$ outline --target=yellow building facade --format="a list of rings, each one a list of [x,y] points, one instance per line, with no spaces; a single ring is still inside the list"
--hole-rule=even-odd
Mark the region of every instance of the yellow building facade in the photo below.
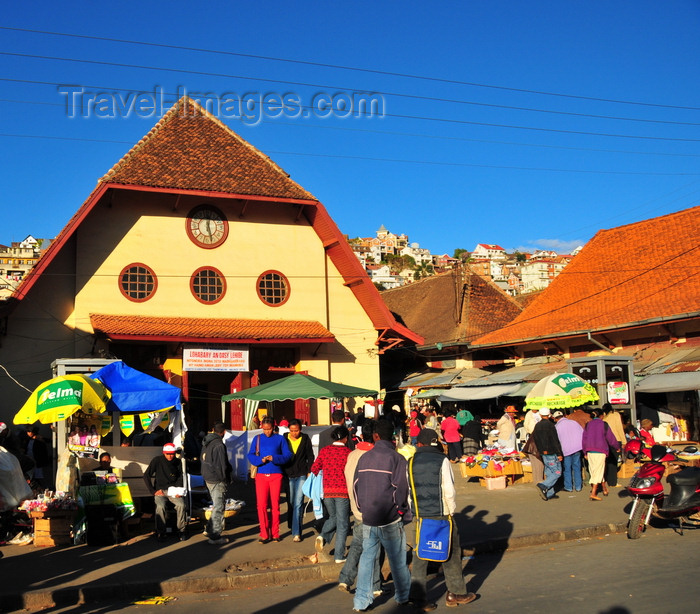
[[[180,385],[195,426],[204,429],[221,416],[220,397],[234,390],[271,381],[296,371],[350,385],[379,390],[379,354],[389,346],[419,343],[423,340],[395,320],[321,203],[287,176],[282,169],[193,102],[184,98],[98,182],[97,186],[4,307],[0,361],[16,379],[29,388],[50,377],[50,363],[57,358],[118,357],[135,368]],[[309,423],[328,424],[328,401],[288,403],[273,409],[277,417],[296,415]],[[0,393],[4,400],[0,418],[8,421],[29,394],[5,377],[0,377]],[[227,427],[241,428],[242,407],[225,409]],[[206,353],[209,363],[198,360]]]

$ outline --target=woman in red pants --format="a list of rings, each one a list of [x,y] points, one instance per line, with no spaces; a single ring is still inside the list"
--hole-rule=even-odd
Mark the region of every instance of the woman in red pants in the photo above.
[[[271,541],[280,542],[279,521],[280,512],[279,508],[283,474],[282,466],[289,462],[293,455],[285,440],[281,435],[274,433],[274,421],[266,416],[262,421],[261,426],[263,433],[255,437],[252,442],[248,454],[248,459],[251,464],[258,467],[255,479],[257,508],[260,530],[259,543],[265,544]],[[267,508],[271,509],[271,518],[268,517]]]

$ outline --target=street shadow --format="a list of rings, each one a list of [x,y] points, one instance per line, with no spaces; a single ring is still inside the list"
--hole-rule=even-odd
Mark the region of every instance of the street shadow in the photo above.
[[[500,514],[492,524],[485,520],[489,510],[477,510],[475,506],[468,505],[455,515],[462,547],[462,563],[466,586],[465,592],[472,592],[478,595],[478,591],[500,562],[513,530],[513,525],[510,514]],[[428,581],[426,586],[428,601],[436,602],[446,594],[444,574],[439,563],[428,565]]]
[[[204,539],[194,537],[195,533],[203,531],[204,524],[196,520],[189,525],[190,539],[180,543],[174,535],[159,543],[151,534],[152,522],[140,528],[142,533],[123,543],[104,547],[82,545],[45,549],[29,548],[17,556],[5,557],[4,564],[11,560],[13,569],[13,586],[4,585],[0,597],[0,611],[12,611],[25,609],[25,594],[32,591],[49,593],[55,605],[42,611],[49,613],[75,605],[75,613],[82,611],[101,612],[100,607],[106,602],[134,601],[135,595],[164,596],[163,581],[184,576],[221,561],[221,572],[226,566],[224,558],[229,550],[240,547],[257,539],[257,517],[255,513],[255,499],[246,494],[244,499],[241,492],[234,484],[232,490],[234,498],[246,500],[245,512],[226,520],[228,529],[235,525],[236,530],[234,539],[224,546],[213,546]]]
[[[513,532],[512,514],[501,514],[497,516],[495,521],[490,523],[485,520],[489,510],[478,510],[470,515],[475,510],[475,506],[466,506],[458,517],[458,527],[463,548],[472,553],[468,558],[464,573],[465,577],[471,576],[467,583],[468,590],[477,593],[488,577],[501,561],[504,552],[508,547],[509,539]]]
[[[281,612],[287,612],[291,611],[301,603],[303,603],[306,599],[310,599],[336,588],[335,584],[325,584],[310,590],[303,595],[297,595],[292,598],[274,604],[254,611],[250,614],[278,614]]]

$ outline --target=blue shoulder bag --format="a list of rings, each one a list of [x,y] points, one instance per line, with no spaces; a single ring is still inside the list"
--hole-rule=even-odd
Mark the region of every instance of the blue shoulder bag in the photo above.
[[[409,462],[409,473],[413,495],[414,511],[417,518],[415,547],[414,551],[417,557],[423,560],[438,562],[446,562],[450,556],[452,531],[452,517],[448,515],[447,519],[421,518],[418,508],[413,477],[413,457]]]

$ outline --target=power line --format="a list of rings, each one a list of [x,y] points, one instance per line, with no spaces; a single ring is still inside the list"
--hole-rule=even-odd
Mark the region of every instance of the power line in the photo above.
[[[304,122],[297,122],[293,123],[273,120],[275,125],[281,125],[320,129],[325,129],[409,137],[503,145],[577,151],[584,151],[602,153],[615,153],[635,155],[648,155],[672,157],[683,157],[698,158],[700,154],[669,152],[650,152],[614,149],[592,148],[545,144],[516,142],[441,135],[357,128],[350,128],[342,126],[311,124]],[[30,100],[0,99],[0,102],[5,102],[23,104],[36,104],[48,106],[65,107],[65,103],[55,103]],[[65,85],[58,82],[51,82],[1,78],[0,81],[6,81],[58,86]],[[141,91],[137,89],[119,88],[108,86],[88,85],[84,84],[80,87],[100,88],[115,91],[137,93]],[[23,138],[42,138],[29,135],[5,135]],[[101,142],[97,139],[75,139],[74,140],[90,142]],[[102,142],[131,144],[130,142],[106,140]],[[313,110],[313,106],[301,105],[300,109]],[[72,140],[67,137],[47,137],[48,138]],[[170,93],[164,93],[168,95],[175,95]]]
[[[677,172],[673,173],[637,171],[620,171],[585,169],[571,169],[547,167],[529,167],[502,165],[491,165],[478,163],[444,162],[423,160],[344,155],[336,154],[321,154],[275,150],[266,150],[266,154],[312,157],[332,159],[341,159],[426,165],[437,166],[496,169],[507,170],[534,171],[612,175],[657,176],[700,176],[700,172],[696,173]],[[108,140],[36,135],[27,135],[8,133],[0,133],[0,137],[76,141],[103,143],[125,144],[130,145],[131,141]]]
[[[110,42],[114,42],[205,53],[289,63],[326,68],[345,70],[385,76],[390,76],[450,84],[515,92],[582,100],[659,108],[689,110],[700,110],[700,107],[673,105],[578,95],[547,91],[518,88],[420,75],[341,65],[268,56],[202,48],[124,39],[67,33],[22,28],[4,27],[0,26],[0,29],[25,32]]]
[[[532,167],[501,165],[492,165],[475,163],[443,162],[427,161],[403,159],[383,158],[363,156],[356,156],[329,154],[317,154],[272,150],[268,150],[267,153],[278,155],[288,155],[327,158],[347,159],[373,161],[419,164],[442,166],[512,170],[529,171],[564,172],[592,174],[615,175],[660,176],[700,176],[700,173],[667,173],[632,171],[617,171],[555,168],[541,167]]]
[[[150,66],[75,58],[68,58],[11,52],[0,52],[0,55],[67,62],[72,62],[115,67],[188,74],[203,76],[218,77],[249,80],[307,87],[337,88],[341,86],[252,77],[230,74]],[[700,139],[694,139],[675,137],[659,137],[644,135],[632,135],[612,133],[558,129],[474,121],[387,113],[383,113],[383,117],[388,117],[426,121],[443,122],[457,124],[473,125],[545,132],[591,136],[597,136],[662,141],[687,142],[700,142]]]

